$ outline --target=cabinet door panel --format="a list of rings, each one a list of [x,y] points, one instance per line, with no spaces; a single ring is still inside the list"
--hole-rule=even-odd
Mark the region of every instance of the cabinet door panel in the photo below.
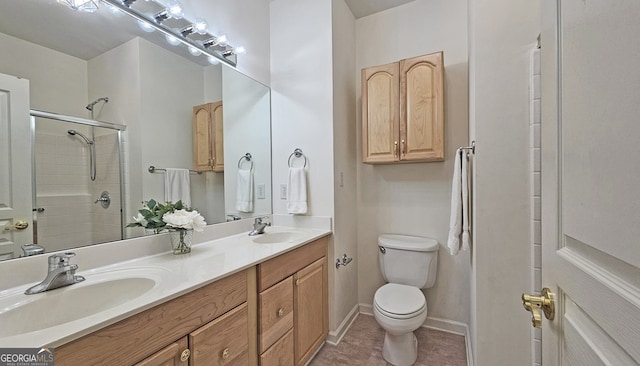
[[[259,324],[260,354],[268,348],[280,338],[284,334],[293,327],[293,278],[289,277],[259,294],[260,315]]]
[[[211,152],[210,148],[212,139],[211,124],[210,122],[212,117],[211,114],[210,104],[204,104],[193,108],[193,138],[194,160],[194,169],[197,171],[207,171],[211,170],[210,164],[211,162]]]
[[[375,67],[368,68],[362,70],[362,108],[363,162],[368,163],[392,162],[398,159],[398,122],[399,118],[398,109],[398,103],[399,67],[398,63],[394,63]]]
[[[222,102],[212,103],[212,143],[211,152],[213,159],[213,165],[212,170],[215,172],[220,172],[224,171],[224,154],[223,131],[223,109]]]
[[[295,353],[296,365],[304,365],[313,354],[318,347],[323,343],[327,331],[326,292],[326,258],[322,258],[296,273],[294,277],[295,281],[294,298],[295,313],[294,314],[294,327]]]
[[[444,160],[444,85],[443,52],[413,58],[400,61],[400,160],[440,161]]]
[[[247,365],[249,361],[248,357],[248,305],[244,303],[226,314],[193,332],[189,336],[189,342],[192,353],[190,366],[217,365]]]
[[[294,366],[294,353],[293,330],[289,330],[286,334],[265,352],[260,357],[260,366]]]
[[[188,366],[188,344],[187,337],[184,337],[159,351],[157,353],[138,363],[134,366]],[[183,357],[183,352],[187,351],[187,357]]]

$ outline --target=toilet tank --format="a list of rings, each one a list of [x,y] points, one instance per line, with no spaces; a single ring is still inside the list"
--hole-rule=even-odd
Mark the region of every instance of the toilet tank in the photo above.
[[[427,288],[432,287],[435,281],[437,268],[437,261],[439,244],[436,240],[431,238],[391,234],[383,234],[378,237],[380,267],[384,278],[388,282],[408,285],[420,288]]]

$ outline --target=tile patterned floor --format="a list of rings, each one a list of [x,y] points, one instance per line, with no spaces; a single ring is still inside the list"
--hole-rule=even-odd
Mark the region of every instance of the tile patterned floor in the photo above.
[[[309,364],[311,366],[347,365],[352,366],[385,366],[390,365],[383,359],[381,351],[384,336],[384,332],[372,316],[360,314],[353,323],[340,343],[336,347],[326,344]],[[418,339],[418,358],[415,366],[467,366],[465,341],[463,336],[435,330],[422,327],[415,332]]]

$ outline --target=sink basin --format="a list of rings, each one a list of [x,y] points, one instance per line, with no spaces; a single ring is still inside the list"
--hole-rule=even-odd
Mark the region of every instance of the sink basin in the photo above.
[[[108,310],[136,299],[152,290],[158,283],[158,276],[154,276],[144,270],[130,271],[125,270],[89,275],[84,282],[68,286],[34,295],[14,294],[0,300],[0,338],[14,336],[48,328],[64,324]]]
[[[270,244],[285,243],[290,242],[296,240],[300,240],[304,235],[303,233],[294,231],[280,231],[278,232],[266,232],[253,238],[253,242],[263,244]]]

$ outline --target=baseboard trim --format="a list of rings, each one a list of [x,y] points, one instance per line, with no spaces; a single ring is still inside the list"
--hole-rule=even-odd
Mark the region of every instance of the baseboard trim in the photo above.
[[[325,340],[328,344],[335,346],[340,342],[353,322],[354,322],[359,313],[358,310],[358,305],[356,305],[347,315],[335,331],[330,331],[328,335]]]

